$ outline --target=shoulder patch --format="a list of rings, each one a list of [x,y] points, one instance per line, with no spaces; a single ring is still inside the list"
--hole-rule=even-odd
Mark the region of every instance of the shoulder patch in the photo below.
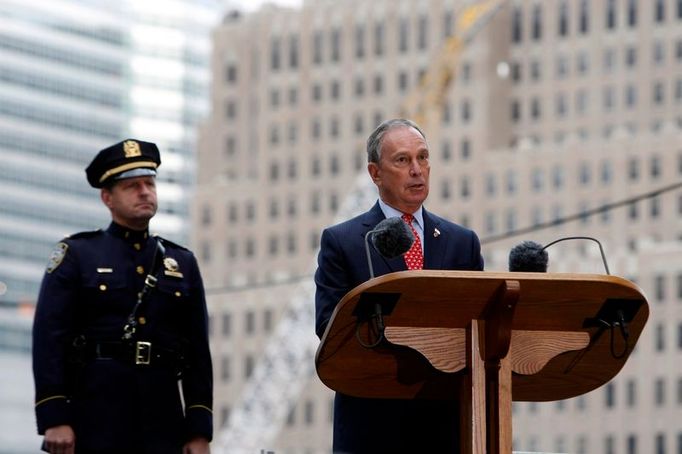
[[[65,238],[71,239],[86,238],[93,237],[102,233],[103,233],[102,229],[96,229],[98,230],[91,231],[87,231],[79,232],[68,236]]]
[[[46,272],[49,273],[53,272],[62,262],[65,256],[68,249],[68,244],[63,242],[59,242],[55,247],[50,255],[46,269]]]
[[[161,240],[164,246],[169,246],[184,250],[188,250],[187,248],[183,246],[166,239],[156,234],[152,234],[156,239]]]

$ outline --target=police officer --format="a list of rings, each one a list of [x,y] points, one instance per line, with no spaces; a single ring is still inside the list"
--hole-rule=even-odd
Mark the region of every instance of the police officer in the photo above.
[[[212,370],[207,331],[207,311],[202,280],[195,257],[188,249],[149,234],[148,225],[157,210],[155,175],[161,159],[156,144],[137,140],[126,140],[100,151],[86,170],[88,183],[101,190],[101,199],[111,212],[112,221],[107,229],[75,234],[58,243],[49,260],[40,290],[33,327],[33,365],[36,393],[35,407],[39,434],[44,434],[43,450],[54,453],[207,453],[212,436]]]

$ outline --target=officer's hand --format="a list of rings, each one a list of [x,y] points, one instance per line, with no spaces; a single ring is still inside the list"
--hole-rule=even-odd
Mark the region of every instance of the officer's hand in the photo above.
[[[47,451],[52,454],[74,454],[75,442],[75,435],[71,426],[67,425],[62,425],[53,427],[46,430],[44,438],[44,446]]]
[[[206,439],[202,437],[198,437],[186,443],[183,449],[183,454],[210,454],[210,450],[209,443]]]

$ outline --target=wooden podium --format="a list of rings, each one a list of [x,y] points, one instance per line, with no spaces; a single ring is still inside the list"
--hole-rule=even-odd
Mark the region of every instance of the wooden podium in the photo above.
[[[587,274],[452,271],[419,270],[392,273],[372,279],[353,289],[338,304],[327,327],[316,355],[318,377],[332,390],[359,397],[416,399],[421,398],[447,399],[460,406],[461,452],[487,454],[512,453],[511,401],[548,401],[565,399],[589,392],[611,380],[623,367],[647,320],[649,311],[646,299],[636,285],[620,277]],[[384,340],[371,347],[376,338],[377,306],[384,326]]]

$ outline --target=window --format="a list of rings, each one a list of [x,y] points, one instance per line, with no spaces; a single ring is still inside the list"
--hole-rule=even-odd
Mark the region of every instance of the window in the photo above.
[[[460,156],[462,160],[467,160],[470,158],[471,154],[471,145],[469,140],[465,138],[461,140],[460,145]],[[682,158],[681,161],[682,163]]]
[[[631,158],[628,162],[628,176],[630,181],[634,181],[638,180],[639,176],[639,161],[635,158]]]
[[[628,379],[626,386],[626,403],[628,407],[635,407],[637,402],[636,389],[636,383],[634,379]]]
[[[627,13],[627,18],[628,26],[633,27],[635,27],[637,23],[637,0],[628,0]]]
[[[417,46],[418,50],[425,50],[428,45],[428,16],[424,15],[421,15],[418,20]]]
[[[229,313],[225,313],[223,314],[222,315],[222,320],[221,333],[223,337],[229,337],[231,333],[231,314]]]
[[[531,115],[532,119],[536,120],[540,118],[541,114],[541,108],[540,99],[538,98],[533,98],[531,101]]]
[[[658,353],[664,351],[665,347],[665,332],[664,325],[660,323],[656,325],[655,338],[655,349]]]
[[[577,59],[577,69],[579,74],[584,75],[588,72],[589,66],[589,55],[585,52],[583,51],[578,54]]]
[[[304,420],[306,425],[312,425],[314,421],[314,402],[310,400],[309,400],[305,402],[304,409]]]
[[[658,82],[654,83],[653,88],[652,99],[654,104],[659,105],[663,103],[664,99],[664,86],[662,82]]]
[[[230,378],[230,358],[224,355],[221,359],[221,380],[224,382],[228,382]]]
[[[615,405],[615,385],[612,381],[605,386],[604,390],[605,400],[605,404],[606,408],[613,408]]]
[[[331,52],[330,59],[332,62],[336,62],[340,61],[341,53],[341,32],[337,27],[331,31]]]
[[[229,83],[233,84],[237,81],[237,77],[238,71],[236,64],[227,64],[225,70],[225,80]]]
[[[511,103],[511,117],[512,121],[516,123],[520,120],[521,116],[521,106],[519,101],[514,99]]]
[[[665,276],[661,274],[659,274],[654,277],[654,290],[655,300],[658,302],[663,302],[666,296],[665,293],[665,287],[666,283]]]
[[[291,35],[289,39],[289,67],[293,69],[298,68],[299,64],[299,38],[295,35]]]
[[[270,53],[271,59],[271,70],[275,71],[279,70],[281,65],[281,55],[280,42],[278,38],[273,38],[271,41],[271,55]]]
[[[401,53],[407,52],[409,48],[409,20],[406,18],[401,18],[398,29],[398,48]]]
[[[589,30],[589,11],[588,0],[580,0],[579,19],[579,32],[582,34],[586,34]]]
[[[248,334],[253,334],[255,331],[255,313],[251,311],[247,311],[245,314],[245,333]]]
[[[655,0],[654,17],[655,22],[659,23],[664,22],[665,18],[665,1],[663,0]]]
[[[359,59],[364,58],[365,54],[365,29],[364,25],[357,24],[355,28],[355,57]]]
[[[631,434],[627,436],[626,450],[626,454],[637,454],[637,439],[636,435],[632,434]]]
[[[314,64],[318,64],[322,63],[323,55],[323,33],[320,31],[315,31],[313,35],[313,60],[312,58]]]
[[[563,0],[560,5],[559,9],[558,32],[559,36],[567,36],[569,27],[568,22],[568,5],[566,0]]]
[[[637,61],[637,50],[635,47],[629,46],[631,47],[626,48],[625,61],[626,66],[631,68],[635,66]]]
[[[252,375],[255,364],[255,360],[254,359],[251,355],[247,355],[244,359],[244,378],[248,379]]]
[[[408,79],[409,77],[407,72],[405,71],[400,71],[398,75],[398,86],[401,92],[405,92],[407,90],[408,84]]]
[[[377,22],[374,27],[374,54],[377,56],[382,56],[384,52],[384,24],[380,22]]]
[[[654,64],[659,65],[663,64],[665,60],[665,50],[664,43],[660,41],[656,41],[653,45],[653,58]]]
[[[447,38],[452,36],[454,32],[454,15],[452,11],[448,10],[443,16],[443,38]]]
[[[607,29],[614,29],[616,25],[616,10],[615,0],[607,0],[606,11],[606,25]]]
[[[655,394],[654,399],[656,406],[660,407],[665,404],[665,382],[663,378],[656,378],[654,386],[654,392]]]
[[[604,443],[604,453],[607,454],[614,454],[615,452],[615,444],[614,437],[610,435],[605,438]]]
[[[268,333],[272,331],[273,325],[273,314],[272,310],[268,309],[266,309],[264,313],[264,318],[263,316],[264,324],[264,332]]]
[[[637,96],[636,87],[633,85],[628,85],[625,90],[626,90],[625,95],[625,103],[627,107],[631,109],[635,107],[636,105],[637,100]]]
[[[512,42],[517,43],[522,42],[522,12],[520,8],[515,8],[513,12],[512,19]]]
[[[657,433],[655,439],[655,454],[664,454],[666,453],[665,444],[665,434],[661,433]]]
[[[211,210],[210,206],[207,205],[202,208],[202,214],[201,219],[202,225],[206,226],[211,224],[212,217],[211,214]]]
[[[536,41],[540,40],[542,37],[542,10],[540,4],[536,4],[533,8],[532,15],[532,39]]]

